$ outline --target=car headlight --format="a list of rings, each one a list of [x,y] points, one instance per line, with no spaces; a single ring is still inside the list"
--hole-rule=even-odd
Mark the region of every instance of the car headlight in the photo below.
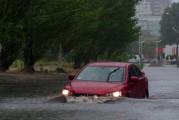
[[[118,92],[113,92],[112,95],[114,97],[121,97],[122,96],[122,92],[120,91],[116,91]]]
[[[68,90],[63,89],[62,91],[62,95],[67,96],[69,95],[70,91]]]

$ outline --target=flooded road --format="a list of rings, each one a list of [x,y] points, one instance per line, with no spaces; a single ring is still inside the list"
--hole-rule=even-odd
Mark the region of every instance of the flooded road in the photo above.
[[[110,102],[97,104],[98,103],[63,103],[61,99],[58,96],[59,92],[68,81],[65,78],[49,76],[44,76],[44,78],[38,80],[38,78],[42,78],[41,76],[31,77],[27,79],[26,77],[22,78],[21,76],[14,78],[9,76],[8,82],[1,74],[0,83],[0,119],[3,120],[85,120],[135,120],[178,120],[179,118],[179,69],[174,66],[154,67],[149,67],[145,66],[144,70],[149,80],[150,99],[135,99],[123,98],[119,100]]]

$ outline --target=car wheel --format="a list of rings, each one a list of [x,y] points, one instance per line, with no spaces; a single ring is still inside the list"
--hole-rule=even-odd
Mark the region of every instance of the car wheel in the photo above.
[[[128,98],[130,98],[130,95],[128,94],[125,96]]]
[[[149,92],[147,90],[145,93],[145,97],[143,98],[148,99],[149,97]]]

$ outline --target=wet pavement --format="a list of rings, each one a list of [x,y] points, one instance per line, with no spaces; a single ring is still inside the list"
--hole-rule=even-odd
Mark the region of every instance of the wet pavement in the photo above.
[[[50,81],[46,79],[39,81],[26,80],[24,77],[25,82],[17,82],[19,81],[9,83],[1,79],[5,76],[1,76],[0,81],[0,120],[85,120],[134,120],[178,120],[179,118],[179,69],[175,66],[167,65],[169,66],[157,67],[144,67],[144,70],[149,80],[150,99],[133,99],[125,98],[115,101],[104,103],[96,104],[98,103],[63,103],[61,99],[58,96],[59,92],[63,87],[63,86],[70,81],[63,79],[51,77],[47,77]],[[13,81],[14,78],[9,77],[9,81]],[[18,79],[22,79],[20,76]],[[36,77],[31,79],[37,79]]]

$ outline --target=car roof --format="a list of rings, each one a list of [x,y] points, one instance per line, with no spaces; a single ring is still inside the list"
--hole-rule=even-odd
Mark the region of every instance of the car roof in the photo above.
[[[90,63],[86,66],[114,66],[119,67],[117,66],[125,67],[131,64],[132,63],[122,62],[94,62]]]

